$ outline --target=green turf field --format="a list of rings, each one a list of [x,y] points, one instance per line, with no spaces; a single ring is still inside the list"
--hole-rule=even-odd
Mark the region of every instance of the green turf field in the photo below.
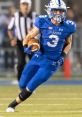
[[[82,117],[82,86],[59,86],[61,85],[54,86],[50,86],[44,85],[40,87],[39,87],[29,99],[21,104],[21,105],[16,108],[16,112],[14,113],[6,113],[5,110],[8,104],[16,97],[19,92],[18,88],[15,86],[0,86],[0,117]]]

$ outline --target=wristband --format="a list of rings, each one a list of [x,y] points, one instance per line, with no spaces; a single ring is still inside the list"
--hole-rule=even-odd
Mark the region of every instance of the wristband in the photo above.
[[[62,56],[65,58],[67,55],[65,52],[62,52]]]

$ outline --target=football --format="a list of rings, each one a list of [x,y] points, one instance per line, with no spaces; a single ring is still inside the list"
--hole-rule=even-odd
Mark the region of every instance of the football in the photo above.
[[[36,51],[40,49],[40,44],[38,40],[34,38],[30,38],[32,39],[29,39],[27,45],[28,47],[32,45],[31,51],[34,52],[32,51]]]

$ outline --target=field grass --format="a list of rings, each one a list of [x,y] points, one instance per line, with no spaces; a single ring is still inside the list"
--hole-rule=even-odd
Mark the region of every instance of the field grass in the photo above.
[[[40,87],[39,87],[30,98],[21,104],[16,108],[16,112],[14,113],[6,113],[5,111],[7,107],[8,104],[16,97],[19,92],[19,90],[17,86],[0,86],[0,117],[82,117],[82,86],[78,86],[72,85],[74,86],[59,85],[53,86],[55,85],[44,85]]]

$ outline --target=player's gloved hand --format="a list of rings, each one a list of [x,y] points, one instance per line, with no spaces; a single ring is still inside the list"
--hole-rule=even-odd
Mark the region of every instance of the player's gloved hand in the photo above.
[[[40,51],[38,50],[32,51],[32,49],[33,45],[30,46],[26,47],[28,46],[24,46],[24,51],[26,54],[30,54],[30,55],[35,53]]]
[[[31,47],[32,49],[32,45],[28,47],[26,46],[24,46],[24,52],[27,54],[32,54]]]
[[[56,64],[59,66],[62,66],[64,62],[64,57],[62,55],[57,62]]]
[[[67,54],[64,52],[62,52],[62,53],[58,61],[57,60],[57,65],[62,66],[64,62],[64,60]]]

